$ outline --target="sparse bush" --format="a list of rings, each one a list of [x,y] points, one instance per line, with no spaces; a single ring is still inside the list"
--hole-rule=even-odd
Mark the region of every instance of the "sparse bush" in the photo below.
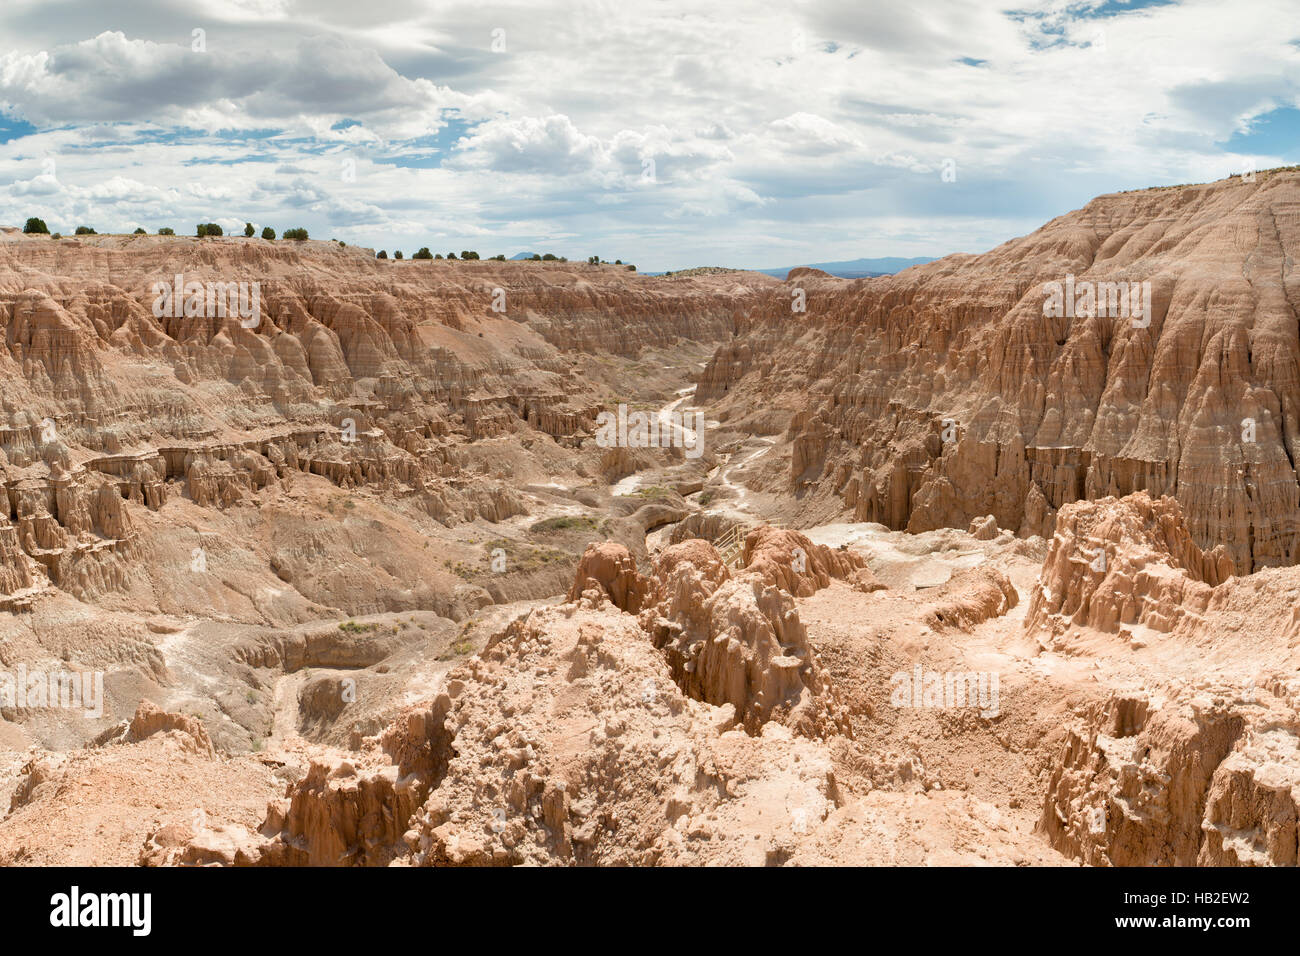
[[[543,261],[559,261],[559,257],[558,257],[553,254],[548,252],[542,256]]]
[[[255,232],[254,225],[250,222],[246,222],[244,230],[244,234],[246,237],[250,237],[254,236]]]
[[[672,491],[662,486],[655,485],[637,489],[629,494],[619,497],[634,497],[641,498],[656,499],[670,496]]]
[[[595,531],[599,525],[599,521],[595,517],[570,515],[546,519],[534,523],[530,528],[530,533],[542,533],[569,530]]]
[[[446,259],[452,260],[456,260],[458,258],[454,252],[449,252]]]
[[[173,228],[169,227],[161,227],[158,231],[158,235],[163,236],[174,236],[175,232]]]
[[[133,235],[145,235],[147,231],[140,227],[138,227],[134,230]]]
[[[412,257],[412,259],[431,260],[433,256],[428,247],[421,247]]]
[[[531,258],[531,261],[541,261],[542,259],[541,255],[534,253]]]
[[[77,226],[75,230],[75,235],[95,235],[96,231],[91,227],[82,225],[84,226]]]
[[[307,229],[302,227],[298,227],[285,230],[283,234],[283,239],[290,240],[303,241],[309,238]]]
[[[394,254],[394,259],[399,260],[403,260],[403,255],[401,251],[397,250]]]
[[[375,257],[378,259],[382,259],[386,260],[388,257],[386,250],[379,250]]]
[[[263,228],[261,235],[261,239],[274,241],[276,238],[276,231],[272,228],[268,226]]]
[[[498,254],[498,255],[491,257],[491,261],[501,261],[503,262],[507,260],[504,254]]]
[[[435,254],[434,258],[437,260],[443,260],[444,258],[442,254],[438,253],[439,254]]]
[[[27,219],[23,229],[24,234],[50,234],[46,223],[41,219],[36,217],[32,217]]]

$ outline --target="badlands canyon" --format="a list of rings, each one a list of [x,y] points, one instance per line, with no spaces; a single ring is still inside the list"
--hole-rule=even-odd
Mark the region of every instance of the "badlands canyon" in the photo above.
[[[376,260],[372,250],[317,240],[0,234],[0,666],[8,675],[101,675],[102,697],[59,708],[12,680],[0,711],[0,863],[149,865],[1295,865],[1300,849],[1300,273],[1300,171],[1276,170],[1243,179],[1105,195],[983,255],[954,255],[889,276],[851,280],[797,268],[786,279],[716,268],[652,277],[606,263]],[[155,309],[154,285],[257,282],[256,316]],[[1150,284],[1140,319],[1090,306],[1047,315],[1044,285]],[[618,410],[658,425],[658,442],[600,441],[600,417]]]

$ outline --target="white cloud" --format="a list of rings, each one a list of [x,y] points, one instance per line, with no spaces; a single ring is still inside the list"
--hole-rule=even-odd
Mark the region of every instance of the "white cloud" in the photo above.
[[[1001,7],[976,0],[936,0],[921,7],[878,0],[811,0],[765,10],[734,0],[701,6],[687,2],[394,0],[370,8],[347,0],[126,0],[9,2],[1,9],[0,112],[40,128],[0,145],[0,200],[65,230],[87,219],[100,230],[247,219],[386,248],[486,246],[508,254],[551,241],[572,258],[598,252],[649,268],[677,268],[701,262],[767,266],[787,261],[980,251],[1108,190],[1222,175],[1297,159],[1223,144],[1269,110],[1298,102],[1300,50],[1282,25],[1292,21],[1287,0],[1193,0],[1098,17],[1101,4],[1038,0]],[[207,53],[191,50],[191,29],[206,29]],[[939,171],[951,159],[958,182],[943,183]],[[493,30],[503,30],[504,51],[492,51]]]
[[[544,117],[503,118],[488,122],[458,144],[454,165],[469,168],[485,168],[508,172],[544,173],[561,176],[589,170],[604,159],[606,153],[598,140],[579,131],[568,117],[563,115],[551,115]]]

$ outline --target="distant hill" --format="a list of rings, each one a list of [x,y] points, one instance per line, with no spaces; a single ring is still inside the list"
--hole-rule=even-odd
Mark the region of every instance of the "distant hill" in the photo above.
[[[537,253],[529,252],[521,252],[510,257],[510,261],[527,260],[532,259],[534,255],[538,255]]]
[[[918,257],[912,258],[890,257],[864,258],[846,261],[811,263],[801,263],[800,266],[819,269],[833,276],[845,278],[861,278],[893,274],[914,265],[918,265],[933,261],[937,257]],[[779,268],[751,270],[783,279],[794,266]]]

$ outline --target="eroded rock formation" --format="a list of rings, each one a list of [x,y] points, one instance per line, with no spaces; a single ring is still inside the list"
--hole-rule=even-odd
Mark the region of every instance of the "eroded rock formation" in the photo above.
[[[1185,690],[1168,699],[1143,693],[1116,695],[1104,703],[1092,705],[1070,725],[1051,770],[1041,828],[1058,848],[1095,865],[1294,865],[1297,858],[1297,797],[1294,761],[1300,725],[1293,705],[1264,689],[1207,688]]]
[[[424,513],[447,526],[480,518],[497,523],[528,511],[517,491],[465,451],[476,442],[513,438],[527,447],[540,437],[569,449],[589,441],[610,385],[601,366],[576,357],[593,351],[623,356],[688,340],[712,344],[729,335],[733,316],[774,279],[701,276],[663,284],[621,269],[560,263],[392,262],[332,243],[270,244],[259,240],[97,236],[65,241],[10,232],[0,237],[0,382],[0,593],[22,605],[24,590],[47,582],[83,597],[130,589],[129,572],[111,559],[131,537],[123,501],[157,511],[179,495],[205,508],[226,509],[257,502],[264,491],[290,487],[296,475],[315,474],[344,489],[368,488],[393,500],[409,498]],[[258,314],[157,315],[155,284],[179,274],[188,282],[258,284]]]
[[[998,527],[1050,534],[1052,512],[1073,501],[1146,492],[1179,500],[1193,541],[1204,550],[1223,545],[1239,572],[1300,561],[1300,380],[1293,269],[1300,233],[1291,211],[1300,192],[1300,171],[1279,169],[1248,183],[1237,177],[1215,183],[1105,195],[983,255],[955,255],[887,277],[850,281],[807,275],[793,276],[742,317],[703,375],[696,398],[720,404],[731,421],[769,421],[775,408],[784,415],[792,462],[780,490],[804,494],[806,515],[846,509],[853,517],[919,533],[993,514]],[[1084,302],[1085,283],[1151,283],[1141,311],[1122,315],[1119,301]],[[1047,315],[1046,283],[1067,283],[1077,285],[1080,308],[1058,317]],[[806,294],[806,312],[791,312],[792,290]]]
[[[1166,496],[1154,500],[1143,492],[1118,500],[1109,498],[1094,502],[1076,502],[1062,508],[1038,588],[1032,596],[1028,619],[1030,626],[1050,630],[1063,620],[1115,633],[1124,624],[1139,624],[1161,631],[1171,631],[1185,614],[1201,615],[1209,605],[1213,588],[1233,575],[1233,561],[1223,544],[1204,552],[1193,542],[1177,501]]]

